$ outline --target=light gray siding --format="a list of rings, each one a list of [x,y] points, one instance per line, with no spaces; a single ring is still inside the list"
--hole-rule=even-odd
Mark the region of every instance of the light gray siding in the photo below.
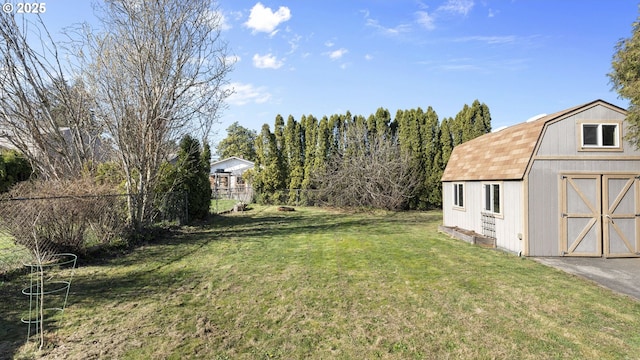
[[[501,214],[495,216],[495,230],[497,247],[519,254],[523,249],[519,234],[524,234],[523,223],[524,200],[523,195],[523,181],[500,181],[496,182],[468,181],[464,183],[465,200],[464,209],[453,207],[453,182],[443,182],[443,226],[456,226],[463,229],[474,231],[479,234],[483,234],[482,223],[482,214],[484,206],[484,192],[483,185],[487,183],[498,183],[501,187]]]
[[[623,154],[620,152],[615,152],[605,151],[601,152],[591,151],[587,152],[579,151],[580,145],[580,123],[584,121],[594,121],[594,122],[607,120],[620,121],[624,121],[625,115],[604,106],[596,106],[565,119],[548,125],[543,135],[536,155],[541,156],[562,156],[609,155],[609,156]],[[640,155],[640,151],[636,150],[629,143],[623,143],[624,155]],[[625,133],[625,125],[621,131]]]
[[[589,173],[606,174],[619,173],[640,174],[640,160],[613,161],[607,160],[535,160],[529,174],[528,193],[529,198],[528,203],[529,256],[560,256],[559,245],[560,232],[559,228],[560,216],[560,185],[559,178],[561,174],[578,173]]]
[[[482,199],[482,186],[480,182],[459,182],[464,184],[464,208],[458,208],[453,206],[453,183],[449,182],[443,182],[443,226],[456,226],[463,229],[475,231],[480,234],[482,233],[481,223]]]
[[[524,215],[524,206],[523,189],[524,183],[521,181],[506,181],[502,183],[503,185],[503,219],[496,219],[496,245],[500,248],[516,253],[523,251],[523,242],[521,239],[524,234],[524,227],[523,223]]]
[[[640,173],[640,152],[627,142],[623,141],[621,151],[580,151],[581,141],[581,123],[589,121],[624,121],[625,114],[605,106],[599,105],[558,121],[548,124],[542,135],[537,152],[534,155],[533,163],[528,174],[528,205],[527,209],[529,256],[560,256],[560,174],[581,173],[601,174],[614,173]],[[622,135],[626,132],[626,123],[623,122]]]

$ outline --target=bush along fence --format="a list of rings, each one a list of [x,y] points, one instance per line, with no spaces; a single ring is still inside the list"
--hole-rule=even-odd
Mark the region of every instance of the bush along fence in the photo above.
[[[10,197],[6,195],[0,198],[0,276],[19,269],[27,269],[30,278],[21,291],[28,301],[28,311],[20,320],[27,325],[27,340],[37,336],[43,348],[45,325],[56,314],[62,314],[65,309],[74,271],[79,254],[83,254],[91,247],[111,244],[117,241],[126,241],[133,228],[127,218],[127,201],[134,200],[127,195],[113,194],[73,196]],[[183,223],[188,221],[188,195],[183,192],[168,192],[151,197],[153,202],[153,221],[158,222],[174,222]]]
[[[84,254],[91,247],[110,244],[119,241],[125,241],[130,234],[131,227],[127,218],[126,204],[129,195],[114,194],[107,195],[67,196],[19,198],[0,198],[0,274],[18,268],[27,263],[32,263],[34,256],[51,256],[62,253]],[[176,222],[182,225],[188,221],[188,198],[184,192],[171,192],[154,196],[153,222]]]

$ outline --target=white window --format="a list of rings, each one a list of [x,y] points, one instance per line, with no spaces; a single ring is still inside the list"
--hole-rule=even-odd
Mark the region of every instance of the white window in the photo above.
[[[501,214],[501,190],[500,184],[484,184],[484,211],[489,212],[496,214]]]
[[[620,142],[619,123],[582,123],[582,148],[616,148],[620,147],[619,140]]]
[[[454,183],[453,186],[453,203],[454,207],[458,207],[463,208],[464,206],[464,184],[462,183]]]

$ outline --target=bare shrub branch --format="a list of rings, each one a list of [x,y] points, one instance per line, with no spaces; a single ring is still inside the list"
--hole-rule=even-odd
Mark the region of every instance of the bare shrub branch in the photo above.
[[[171,147],[185,134],[205,138],[218,117],[223,101],[230,93],[223,89],[231,65],[225,42],[220,37],[220,16],[209,0],[181,1],[177,0],[141,1],[111,0],[96,8],[103,27],[98,32],[85,27],[85,41],[81,47],[83,71],[87,83],[95,97],[97,115],[105,126],[105,130],[114,141],[125,173],[127,192],[140,194],[130,206],[130,217],[135,224],[142,224],[150,220],[152,203],[146,195],[154,188],[161,163],[168,158]]]
[[[126,225],[125,196],[113,196],[113,188],[106,186],[100,186],[87,179],[74,180],[20,183],[0,200],[0,232],[8,232],[16,242],[33,251],[51,254],[68,251],[83,254],[89,243],[104,244],[124,236]]]
[[[0,97],[0,145],[17,149],[29,159],[35,171],[44,177],[59,179],[79,174],[88,164],[94,163],[100,138],[100,128],[94,123],[90,108],[90,98],[79,80],[73,87],[67,81],[58,49],[39,16],[26,19],[15,18],[18,15],[2,13],[0,19]],[[38,44],[42,47],[39,52],[32,44]]]
[[[314,180],[318,188],[317,197],[323,202],[328,205],[340,207],[367,207],[391,210],[399,210],[403,208],[418,181],[410,165],[408,156],[402,153],[397,143],[397,139],[390,135],[385,133],[380,134],[368,132],[365,126],[352,124],[346,130],[347,147],[330,158],[326,170],[314,174]]]

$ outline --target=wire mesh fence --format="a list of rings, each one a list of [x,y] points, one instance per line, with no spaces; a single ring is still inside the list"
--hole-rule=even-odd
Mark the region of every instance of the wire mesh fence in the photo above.
[[[64,252],[81,252],[93,246],[103,245],[122,240],[131,228],[128,219],[127,203],[131,201],[135,202],[135,195],[108,195],[72,196],[16,198],[0,198],[0,274],[20,267],[31,260],[34,256],[51,255]],[[186,223],[188,219],[188,198],[184,192],[171,192],[152,196],[153,204],[152,222],[171,222]]]
[[[327,204],[320,191],[315,189],[294,189],[284,189],[265,194],[257,193],[255,197],[256,202],[266,204],[300,206],[322,206]]]
[[[211,209],[213,213],[223,213],[232,210],[236,204],[241,203],[248,204],[252,202],[254,194],[252,188],[243,186],[243,187],[214,188],[212,191],[212,200]]]

